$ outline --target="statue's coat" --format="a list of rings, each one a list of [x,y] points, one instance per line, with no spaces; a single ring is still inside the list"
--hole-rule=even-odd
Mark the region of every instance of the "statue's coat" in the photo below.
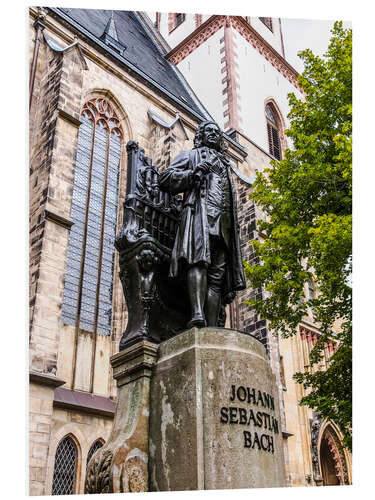
[[[182,151],[166,169],[160,174],[159,183],[161,189],[175,194],[184,192],[183,208],[172,254],[170,273],[170,277],[177,277],[181,271],[184,264],[189,266],[200,263],[209,265],[211,262],[209,242],[209,233],[206,204],[207,200],[205,183],[203,182],[199,190],[194,187],[193,171],[197,165],[207,157],[208,147],[200,147],[189,151]],[[221,153],[216,153],[220,160],[226,167],[231,194],[232,237],[229,252],[229,264],[226,270],[225,286],[222,294],[224,299],[230,293],[246,288],[240,248],[239,229],[237,214],[236,194],[230,166]]]

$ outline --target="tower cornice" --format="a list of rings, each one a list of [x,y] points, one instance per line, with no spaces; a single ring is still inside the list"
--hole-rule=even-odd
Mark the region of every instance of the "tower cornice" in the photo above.
[[[228,16],[214,15],[210,17],[168,53],[165,57],[170,61],[176,65],[184,59],[197,48],[218,31],[222,27],[224,26],[226,19]]]

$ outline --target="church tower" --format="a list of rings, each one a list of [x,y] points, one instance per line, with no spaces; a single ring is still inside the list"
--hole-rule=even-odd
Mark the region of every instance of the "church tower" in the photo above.
[[[285,60],[282,26],[280,18],[239,16],[209,15],[174,13],[157,13],[152,16],[156,26],[171,48],[166,56],[181,72],[210,113],[219,124],[227,133],[231,133],[239,140],[238,133],[278,159],[282,158],[282,151],[289,145],[283,132],[288,126],[288,93],[294,92],[300,98],[303,94],[297,83],[298,72]]]

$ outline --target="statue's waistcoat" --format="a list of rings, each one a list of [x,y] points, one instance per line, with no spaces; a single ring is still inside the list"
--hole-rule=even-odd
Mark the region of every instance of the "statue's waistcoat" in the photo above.
[[[231,193],[231,188],[229,183],[227,167],[221,162],[218,156],[214,152],[210,152],[210,159],[213,163],[207,178],[207,197],[206,201],[207,211],[207,217],[209,234],[215,236],[222,236],[228,247],[230,246],[230,235],[232,223],[231,208],[232,208]]]

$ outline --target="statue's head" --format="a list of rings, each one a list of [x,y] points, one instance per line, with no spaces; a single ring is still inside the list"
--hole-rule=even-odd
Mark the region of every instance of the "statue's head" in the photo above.
[[[219,151],[223,151],[224,145],[223,134],[219,126],[216,122],[210,121],[203,121],[199,126],[196,131],[194,139],[194,144],[195,148],[206,146]]]

